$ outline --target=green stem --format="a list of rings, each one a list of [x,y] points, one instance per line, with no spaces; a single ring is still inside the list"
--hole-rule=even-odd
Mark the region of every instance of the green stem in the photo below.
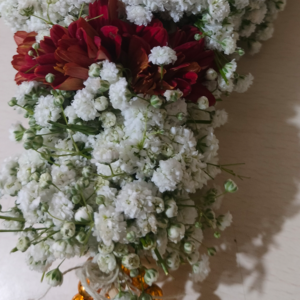
[[[54,216],[48,211],[46,212],[53,218],[59,221],[64,222],[65,222],[65,221],[58,218]]]
[[[103,15],[104,14],[100,15],[91,19],[88,19],[87,22],[97,19],[103,16]]]
[[[161,265],[161,266],[164,271],[166,276],[170,273],[169,272],[167,266],[166,266],[164,261],[159,252],[157,248],[156,247],[154,251],[158,259],[158,261]]]
[[[0,216],[0,219],[11,221],[25,222],[25,219],[23,218],[16,218],[12,217]]]
[[[85,3],[83,3],[81,7],[80,12],[78,18],[79,20],[81,18],[83,10]]]

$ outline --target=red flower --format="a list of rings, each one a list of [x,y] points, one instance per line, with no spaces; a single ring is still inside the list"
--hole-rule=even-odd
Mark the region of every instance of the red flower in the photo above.
[[[166,89],[180,89],[183,93],[183,97],[191,101],[196,102],[199,97],[205,96],[209,99],[210,105],[215,104],[215,97],[201,84],[206,69],[213,66],[214,59],[214,55],[213,51],[205,50],[204,45],[204,38],[196,42],[194,38],[195,34],[200,34],[199,30],[192,26],[187,26],[180,30],[179,29],[173,34],[169,36],[160,21],[155,20],[151,23],[152,27],[137,28],[137,36],[132,37],[131,41],[127,63],[132,72],[133,78],[133,88],[137,93],[154,94],[163,94]],[[176,51],[177,56],[177,60],[174,65],[163,66],[163,80],[161,80],[161,68],[149,62],[148,57],[152,47],[169,45]],[[127,61],[124,61],[125,66]]]
[[[204,40],[195,41],[194,35],[201,32],[193,26],[187,26],[170,35],[159,20],[154,20],[147,26],[136,26],[122,21],[117,18],[117,0],[98,0],[89,5],[89,16],[87,20],[82,18],[72,23],[67,29],[59,25],[54,25],[50,32],[50,37],[46,37],[41,41],[36,57],[29,56],[28,51],[33,50],[32,46],[35,42],[36,33],[16,32],[15,37],[18,55],[14,56],[12,64],[18,71],[15,81],[19,84],[25,81],[36,80],[48,84],[45,80],[46,75],[52,73],[56,77],[51,85],[54,89],[69,90],[78,90],[84,87],[83,83],[88,77],[88,69],[92,63],[106,59],[123,65],[131,70],[132,80],[132,88],[136,93],[163,94],[166,89],[180,89],[186,99],[195,102],[200,96],[206,96],[212,106],[215,102],[214,96],[201,84],[206,69],[212,66],[214,58],[213,52],[204,49]],[[161,79],[161,68],[149,62],[148,57],[152,48],[158,46],[168,46],[176,50],[177,60],[174,65],[163,66],[163,79]]]

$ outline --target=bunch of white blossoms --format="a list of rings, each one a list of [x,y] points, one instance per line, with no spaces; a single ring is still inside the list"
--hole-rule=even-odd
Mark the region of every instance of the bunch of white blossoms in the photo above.
[[[146,25],[151,22],[154,13],[163,19],[172,20],[177,22],[183,19],[191,20],[196,23],[203,33],[206,38],[206,46],[211,49],[223,52],[227,55],[237,52],[244,52],[237,45],[238,40],[242,42],[241,45],[250,47],[250,53],[255,54],[261,49],[261,42],[271,38],[274,30],[273,23],[279,12],[283,10],[286,4],[286,0],[195,0],[186,1],[176,0],[121,0],[125,5],[125,9],[119,9],[119,14],[133,23],[140,25]],[[63,26],[67,26],[73,21],[78,19],[78,16],[86,16],[88,12],[88,4],[94,2],[93,0],[0,0],[0,9],[1,15],[5,22],[11,27],[14,32],[19,30],[32,31],[38,32],[37,40],[38,42],[45,36],[49,35],[49,31],[53,24],[59,24]]]
[[[211,49],[221,51],[228,55],[241,51],[236,45],[239,40],[244,41],[246,45],[250,46],[250,50],[253,54],[258,52],[261,46],[261,41],[265,41],[271,37],[274,31],[273,22],[276,18],[279,12],[283,10],[286,4],[286,0],[199,0],[184,1],[178,0],[155,0],[151,1],[145,0],[122,0],[126,7],[126,11],[128,20],[138,25],[146,25],[151,22],[154,13],[158,14],[161,18],[172,19],[176,22],[186,19],[198,20],[196,22],[201,28],[203,33],[206,37],[206,46]]]
[[[197,104],[187,103],[179,90],[168,90],[162,95],[145,95],[133,93],[124,75],[122,66],[106,61],[90,65],[89,78],[84,82],[85,88],[76,92],[53,90],[36,82],[24,82],[19,86],[16,96],[8,104],[23,112],[29,121],[29,129],[16,123],[11,131],[12,138],[23,144],[26,151],[19,156],[7,159],[2,166],[0,181],[2,194],[16,197],[16,205],[8,212],[2,212],[0,216],[8,230],[19,232],[19,241],[14,251],[28,251],[27,262],[32,269],[45,272],[55,259],[63,259],[86,254],[93,257],[93,265],[98,264],[97,271],[102,277],[118,281],[120,264],[130,270],[130,276],[135,277],[143,270],[144,258],[152,257],[164,271],[175,270],[185,261],[191,264],[194,279],[201,282],[209,272],[208,254],[213,255],[216,250],[212,247],[207,248],[202,244],[203,236],[202,229],[213,228],[216,238],[231,222],[231,214],[218,215],[214,212],[219,208],[224,193],[237,191],[234,181],[226,182],[224,191],[217,187],[203,189],[207,182],[219,173],[222,166],[218,164],[218,141],[214,134],[214,128],[223,125],[227,119],[227,112],[209,107],[207,98],[201,97]],[[56,269],[46,274],[51,285],[61,285],[62,274]],[[151,268],[145,272],[145,281],[150,286],[158,277],[158,271]],[[190,195],[201,188],[201,193],[196,200],[191,199]],[[205,252],[200,256],[199,249],[200,245]],[[210,69],[207,76],[212,76]]]

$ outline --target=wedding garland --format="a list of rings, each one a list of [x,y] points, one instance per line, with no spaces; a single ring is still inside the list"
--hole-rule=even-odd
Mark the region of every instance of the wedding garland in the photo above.
[[[25,151],[20,155],[6,159],[1,169],[0,182],[2,195],[16,197],[15,206],[0,215],[6,229],[0,232],[16,232],[19,237],[15,250],[26,252],[28,267],[43,273],[51,286],[62,285],[63,275],[58,267],[48,272],[54,260],[86,255],[91,258],[77,273],[85,287],[95,299],[105,299],[105,295],[114,288],[118,291],[114,299],[150,299],[154,296],[162,296],[151,289],[158,279],[159,269],[167,275],[185,262],[191,264],[191,276],[196,281],[203,281],[210,271],[209,259],[217,250],[203,242],[203,231],[211,228],[216,239],[232,221],[231,213],[218,214],[223,195],[237,191],[237,185],[230,179],[221,187],[215,185],[208,187],[207,183],[222,171],[237,176],[229,167],[218,162],[219,145],[214,130],[227,122],[227,112],[216,109],[216,104],[233,91],[245,92],[252,83],[254,76],[237,74],[237,59],[245,53],[241,47],[248,47],[251,54],[258,51],[262,42],[273,34],[273,21],[285,5],[285,1],[264,0],[207,0],[197,1],[99,0],[95,1],[69,0],[25,0],[1,0],[0,6],[1,15],[14,31],[18,54],[13,57],[12,65],[18,72],[15,78],[18,88],[16,96],[8,103],[28,119],[28,125],[15,124],[11,130],[12,139],[24,145]],[[140,285],[134,284],[136,277]]]

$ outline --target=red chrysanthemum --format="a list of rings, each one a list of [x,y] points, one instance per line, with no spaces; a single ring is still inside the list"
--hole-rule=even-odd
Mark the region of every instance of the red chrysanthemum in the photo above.
[[[18,47],[18,55],[14,56],[12,63],[17,72],[16,81],[19,84],[25,81],[37,80],[49,85],[45,80],[46,75],[50,73],[54,75],[55,79],[51,85],[54,89],[69,90],[78,90],[84,87],[83,83],[88,77],[89,66],[97,61],[108,60],[122,64],[131,71],[132,81],[132,88],[136,93],[155,94],[162,94],[165,90],[180,89],[186,99],[195,102],[200,96],[206,96],[212,106],[215,102],[213,95],[201,84],[205,70],[213,65],[214,53],[204,48],[204,40],[195,41],[194,37],[199,31],[196,27],[187,26],[182,29],[177,29],[175,33],[169,35],[160,21],[154,20],[147,26],[136,26],[117,19],[117,0],[98,0],[89,5],[89,17],[85,19],[81,18],[71,24],[67,29],[59,25],[54,25],[50,32],[50,37],[46,37],[40,43],[40,47],[36,52],[36,57],[29,56],[28,52],[33,51],[32,47],[35,42],[36,33],[17,32],[14,37]],[[177,55],[177,60],[174,65],[167,65],[162,68],[149,62],[148,57],[152,48],[158,46],[168,46],[174,49]]]

